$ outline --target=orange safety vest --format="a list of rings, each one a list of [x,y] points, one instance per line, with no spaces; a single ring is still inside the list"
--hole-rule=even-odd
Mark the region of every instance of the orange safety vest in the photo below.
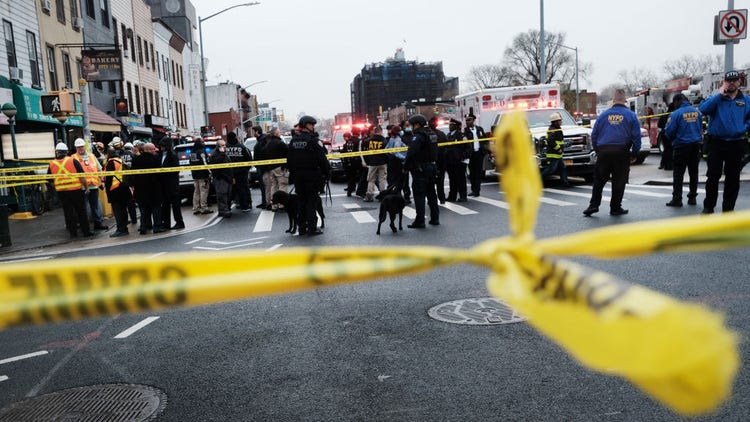
[[[68,191],[81,190],[83,187],[74,164],[72,157],[68,156],[61,160],[52,160],[50,163],[50,172],[53,174],[68,174],[72,176],[68,177],[62,177],[54,178],[54,186],[57,191]]]
[[[96,161],[96,159],[93,155],[89,155],[88,164],[86,164],[83,158],[77,153],[73,155],[80,163],[86,173],[87,173],[86,177],[87,187],[89,188],[94,187],[98,188],[101,184],[101,177],[94,175],[89,175],[89,173],[95,173],[99,171]]]
[[[123,163],[121,159],[116,157],[114,158],[110,158],[105,165],[105,168],[108,167],[109,161],[114,162],[114,171],[118,173],[112,177],[111,185],[110,186],[109,191],[112,191],[116,189],[120,186],[122,178],[122,171]]]

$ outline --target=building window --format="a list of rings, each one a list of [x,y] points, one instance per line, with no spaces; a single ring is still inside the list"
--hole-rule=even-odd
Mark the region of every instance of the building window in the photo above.
[[[158,78],[161,78],[161,65],[160,60],[161,60],[160,56],[158,52],[155,52],[156,55],[154,63],[155,63],[155,69],[157,72]]]
[[[30,63],[32,86],[36,88],[40,88],[40,71],[39,60],[37,52],[36,37],[34,33],[27,31],[26,33],[28,49],[28,54]]]
[[[79,16],[78,7],[78,0],[70,0],[70,7],[71,19],[73,20]]]
[[[137,36],[138,59],[138,63],[142,66],[143,66],[144,62],[143,58],[142,41],[141,37]]]
[[[14,38],[13,34],[12,25],[9,21],[3,20],[3,27],[5,43],[8,65],[10,67],[18,67],[17,60]]]
[[[149,60],[150,55],[149,50],[149,44],[145,40],[143,41],[144,47],[145,52],[144,50],[145,67],[148,68],[149,68],[150,58]]]
[[[108,84],[109,92],[114,94],[117,92],[116,85],[115,81],[109,81]]]
[[[168,82],[170,81],[169,76],[169,59],[163,56],[163,65],[164,75],[163,77],[164,81]]]
[[[149,112],[149,110],[147,98],[147,88],[142,86],[143,109],[144,114],[153,114]]]
[[[95,0],[85,0],[86,8],[86,12],[87,16],[94,20],[96,19],[95,6]]]
[[[127,37],[130,39],[130,46],[132,60],[135,64],[136,62],[135,42],[133,37],[132,30]]]
[[[127,93],[129,106],[129,110],[132,110],[133,105],[134,105],[132,93],[132,86],[130,82],[127,82]]]
[[[56,0],[55,2],[57,19],[60,23],[65,24],[66,22],[65,10],[64,5],[64,0]]]
[[[154,101],[154,94],[153,90],[148,90],[148,94],[149,100],[150,110],[152,115],[157,115],[159,114],[155,112]]]
[[[117,21],[113,16],[112,20],[113,38],[115,46],[116,49],[120,49],[119,42],[119,35]]]
[[[63,53],[62,57],[63,59],[63,66],[65,86],[69,88],[73,88],[72,77],[72,72],[69,54]]]
[[[56,70],[56,66],[54,50],[53,46],[47,46],[46,49],[47,62],[48,66],[49,82],[50,85],[49,88],[51,91],[55,91],[59,89]]]
[[[152,70],[156,71],[156,64],[154,48],[153,44],[151,42],[150,46],[151,54],[151,58],[152,66],[153,66]]]
[[[176,74],[175,63],[174,61],[171,61],[171,67],[172,75],[171,73],[172,78],[172,82],[174,86],[177,86]]]
[[[178,67],[178,73],[179,83],[179,87],[184,90],[183,77],[183,69],[181,65],[177,65]]]
[[[138,85],[134,85],[135,99],[136,112],[137,114],[141,114],[140,94],[140,91]]]
[[[122,48],[122,49],[126,51],[128,50],[127,35],[127,30],[124,24],[121,24]],[[115,43],[119,45],[119,40],[115,38]]]
[[[101,16],[103,26],[109,28],[109,12],[107,2],[107,0],[100,0],[100,4]]]

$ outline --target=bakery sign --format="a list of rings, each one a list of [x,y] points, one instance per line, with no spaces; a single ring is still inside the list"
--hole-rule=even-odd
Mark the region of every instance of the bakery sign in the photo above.
[[[112,49],[110,50],[82,50],[82,71],[84,79],[89,82],[98,81],[119,81],[123,79],[122,72],[122,61],[120,49]]]

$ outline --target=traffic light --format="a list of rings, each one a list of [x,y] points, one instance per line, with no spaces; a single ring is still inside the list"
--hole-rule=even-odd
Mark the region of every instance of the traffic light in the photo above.
[[[439,108],[440,107],[436,106],[434,108],[434,113],[435,115],[439,115]]]

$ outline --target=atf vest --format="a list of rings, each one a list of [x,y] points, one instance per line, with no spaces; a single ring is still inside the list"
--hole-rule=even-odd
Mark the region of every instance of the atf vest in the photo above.
[[[72,156],[79,161],[84,170],[86,174],[86,182],[88,188],[94,187],[98,188],[101,184],[101,180],[99,176],[93,175],[88,174],[90,173],[95,173],[99,171],[99,167],[97,165],[96,158],[89,154],[88,164],[86,164],[83,158],[77,153]]]
[[[74,164],[72,157],[68,156],[61,160],[52,160],[50,163],[50,170],[52,174],[68,174],[72,176],[68,177],[60,177],[54,179],[54,186],[57,191],[73,191],[82,189],[83,187]]]
[[[112,178],[110,187],[108,191],[113,191],[119,187],[121,183],[123,177],[122,172],[123,163],[120,158],[114,157],[116,158],[110,158],[105,166],[105,169],[108,165],[110,161],[114,163],[114,169],[113,171],[117,172]]]

